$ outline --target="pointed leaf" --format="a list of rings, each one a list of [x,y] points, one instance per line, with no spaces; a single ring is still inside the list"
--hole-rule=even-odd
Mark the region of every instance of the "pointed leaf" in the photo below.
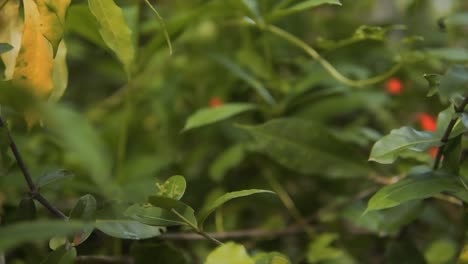
[[[430,172],[425,174],[412,177],[406,178],[396,183],[384,187],[371,197],[368,203],[367,211],[383,209],[393,207],[408,201],[418,199],[424,199],[433,196],[433,195],[444,191],[455,192],[463,190],[463,188],[459,183],[455,181],[455,177],[451,177],[449,175],[438,173]]]
[[[54,57],[57,52],[64,33],[65,17],[66,13],[71,0],[35,0],[41,17],[40,29],[44,37],[49,41],[52,46]]]
[[[179,175],[176,175],[171,177],[162,184],[157,183],[156,186],[158,190],[157,194],[155,195],[171,198],[176,200],[180,200],[184,194],[185,193],[186,185],[186,181],[184,177]]]
[[[409,127],[403,127],[401,128],[392,130],[389,135],[385,136],[375,143],[371,151],[369,160],[384,164],[389,164],[394,162],[398,157],[401,154],[408,150],[421,152],[427,150],[428,148],[440,145],[440,139],[433,132],[419,131]]]
[[[247,131],[255,140],[252,150],[263,153],[282,165],[290,169],[304,174],[319,173],[323,175],[335,177],[362,177],[368,174],[368,170],[365,163],[357,150],[346,143],[340,141],[326,128],[322,124],[306,120],[294,118],[284,118],[273,120],[261,125],[255,126],[241,126],[241,128]]]
[[[215,123],[226,119],[236,115],[250,110],[255,109],[255,105],[251,104],[241,103],[229,103],[231,104],[226,104],[219,106],[215,108],[204,108],[199,110],[189,117],[187,121],[183,130],[184,131],[195,128]]]
[[[251,190],[246,190],[238,191],[227,193],[223,195],[210,204],[208,204],[202,209],[198,215],[199,227],[201,229],[203,229],[203,224],[207,217],[220,206],[233,199],[248,196],[255,194],[264,193],[269,193],[274,194],[274,192],[268,190],[254,189],[249,189]]]
[[[47,98],[52,90],[53,86],[52,74],[53,60],[53,54],[48,40],[42,35],[40,27],[42,21],[36,4],[34,0],[24,0],[24,27],[20,51],[16,60],[13,78],[18,84],[31,88],[35,95],[45,98]]]
[[[185,219],[180,219],[180,216],[179,219],[183,221],[184,221],[185,224],[192,226],[197,226],[197,220],[195,216],[194,211],[191,207],[177,200],[165,197],[157,196],[151,196],[149,197],[148,198],[148,202],[155,207],[157,207],[171,211],[176,211],[179,215],[183,217]]]
[[[132,33],[125,20],[121,8],[112,0],[88,0],[89,7],[99,24],[99,31],[102,38],[107,45],[116,55],[123,65],[128,77],[131,76],[135,53],[132,38]]]
[[[124,214],[134,220],[147,225],[156,226],[174,226],[187,225],[182,220],[169,210],[157,207],[144,205],[135,204],[126,209]]]
[[[468,70],[465,66],[461,65],[454,65],[449,68],[445,75],[441,78],[440,83],[439,90],[439,94],[452,100],[452,101],[462,96],[466,93],[468,82]]]
[[[41,188],[47,185],[55,183],[62,180],[69,179],[75,176],[74,175],[74,174],[68,171],[64,170],[57,170],[46,173],[37,178],[36,183],[37,188]]]

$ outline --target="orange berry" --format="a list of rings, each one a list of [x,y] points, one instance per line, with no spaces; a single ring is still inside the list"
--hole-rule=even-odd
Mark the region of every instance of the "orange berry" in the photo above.
[[[211,108],[215,108],[220,106],[223,105],[223,101],[218,97],[212,97],[209,102],[210,109]]]
[[[400,79],[396,78],[390,78],[390,79],[386,81],[385,85],[387,93],[391,95],[396,95],[401,94],[401,93],[403,89],[403,85]]]
[[[434,117],[426,113],[420,113],[417,118],[422,129],[426,131],[436,131],[437,127],[437,123]]]

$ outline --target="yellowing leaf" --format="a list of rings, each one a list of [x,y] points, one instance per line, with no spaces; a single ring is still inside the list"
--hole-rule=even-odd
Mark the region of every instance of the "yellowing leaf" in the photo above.
[[[62,40],[58,48],[57,54],[54,59],[52,76],[53,78],[53,84],[54,86],[51,94],[49,100],[56,101],[61,98],[65,91],[67,87],[68,83],[68,68],[66,62],[66,58],[67,50],[64,39]]]
[[[12,79],[19,84],[27,87],[31,89],[35,95],[42,97],[47,97],[52,90],[53,86],[52,74],[53,62],[53,56],[51,47],[46,38],[42,35],[40,27],[41,21],[40,15],[37,6],[33,0],[23,0],[24,8],[24,28],[20,51],[16,60],[16,64]]]
[[[16,58],[19,52],[21,43],[21,39],[23,27],[23,21],[19,14],[19,7],[20,3],[19,0],[9,0],[0,10],[0,42],[9,44],[14,48],[1,54],[1,58],[5,66],[5,78],[8,80],[12,78],[15,66]]]
[[[95,17],[99,25],[99,31],[103,40],[106,44],[117,56],[120,61],[123,65],[128,76],[130,76],[135,54],[132,39],[132,33],[125,20],[121,8],[112,0],[88,0],[89,7],[91,12]]]
[[[64,30],[65,20],[66,11],[71,1],[72,0],[35,0],[41,17],[40,29],[45,38],[49,41],[53,48],[54,57],[59,47],[60,42],[62,38]]]

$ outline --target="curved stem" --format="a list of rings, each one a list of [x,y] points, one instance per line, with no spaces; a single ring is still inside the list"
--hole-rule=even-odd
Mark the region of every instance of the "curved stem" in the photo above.
[[[171,209],[172,214],[173,213],[193,229],[193,231],[200,235],[204,237],[208,240],[218,245],[223,245],[223,243],[215,238],[211,236],[207,233],[202,231],[195,225],[174,209]]]
[[[355,87],[359,87],[371,85],[378,83],[387,79],[393,75],[402,67],[402,63],[397,63],[391,68],[387,71],[381,74],[368,79],[360,80],[356,80],[350,79],[345,76],[338,71],[332,64],[320,55],[316,50],[311,47],[306,43],[300,39],[286,31],[282,29],[272,25],[265,25],[264,29],[278,36],[292,44],[300,48],[310,56],[319,62],[330,75],[338,81],[344,84]]]

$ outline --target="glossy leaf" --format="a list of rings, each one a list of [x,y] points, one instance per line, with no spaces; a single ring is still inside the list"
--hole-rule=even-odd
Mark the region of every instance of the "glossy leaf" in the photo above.
[[[326,4],[337,5],[341,5],[340,1],[338,0],[305,0],[287,8],[275,11],[272,15],[273,18],[276,18],[290,15],[310,9],[318,6]]]
[[[268,156],[282,165],[292,170],[306,174],[317,173],[324,175],[335,177],[362,177],[367,175],[368,170],[356,150],[349,145],[340,141],[327,129],[320,124],[307,120],[292,118],[284,118],[270,121],[264,124],[256,126],[242,126],[241,128],[247,131],[255,140],[252,149]]]
[[[195,128],[211,124],[227,119],[231,117],[250,110],[255,109],[255,105],[251,104],[241,103],[229,103],[231,104],[226,104],[219,106],[215,108],[204,108],[199,110],[189,117],[184,127],[184,131]]]
[[[185,193],[186,185],[186,181],[184,177],[179,175],[175,175],[177,176],[173,176],[168,179],[162,184],[157,183],[156,186],[158,190],[156,194],[156,195],[171,198],[176,200],[180,200],[184,194]]]
[[[49,41],[52,46],[54,55],[54,57],[57,52],[64,33],[65,17],[67,10],[71,0],[36,0],[37,7],[40,15],[41,22],[39,26],[43,36]]]
[[[238,191],[227,193],[223,195],[211,203],[206,205],[205,206],[199,213],[197,218],[199,222],[199,228],[203,230],[203,224],[206,219],[211,213],[224,204],[230,200],[255,194],[266,193],[274,194],[274,192],[268,190],[250,189],[251,190],[246,190]]]
[[[381,209],[390,208],[411,200],[424,199],[444,191],[453,192],[457,192],[463,190],[463,188],[455,178],[445,174],[435,173],[430,172],[426,174],[406,178],[395,183],[384,187],[371,197],[368,203],[367,211],[377,210]]]
[[[152,226],[143,224],[137,221],[132,220],[128,219],[97,219],[94,225],[95,228],[108,235],[116,238],[137,240],[141,239],[145,239],[159,236],[162,232],[162,228],[157,226]]]
[[[75,263],[75,259],[77,255],[77,252],[75,247],[68,249],[65,245],[58,248],[49,254],[44,261],[41,262],[41,264],[71,264]]]
[[[408,150],[420,152],[425,151],[431,147],[440,146],[440,139],[433,132],[419,131],[409,127],[404,127],[392,130],[389,135],[383,137],[373,145],[369,160],[384,164],[388,164],[392,163],[403,153]]]
[[[24,28],[22,38],[20,51],[16,60],[13,78],[18,84],[31,88],[35,95],[45,98],[49,96],[53,88],[52,70],[53,68],[53,54],[48,41],[42,34],[40,26],[43,22],[34,0],[24,0]]]
[[[99,31],[102,38],[107,45],[116,55],[123,65],[128,77],[131,77],[135,55],[134,46],[132,40],[132,33],[125,20],[120,7],[116,5],[113,0],[88,0],[89,7],[91,12],[95,17],[99,25]]]
[[[144,205],[134,204],[125,210],[125,215],[138,222],[153,226],[173,226],[186,225],[186,223],[184,222],[172,212],[169,210],[152,206],[148,206]]]
[[[66,236],[74,233],[82,229],[86,224],[82,222],[57,220],[40,220],[42,221],[28,222],[23,222],[5,226],[0,228],[0,251],[5,251],[27,241],[28,242],[46,240],[56,236]]]
[[[64,170],[55,170],[46,173],[40,176],[36,179],[36,187],[41,188],[48,185],[53,184],[60,181],[69,179],[75,176],[74,175],[74,174],[68,171]]]
[[[218,247],[209,254],[204,264],[221,264],[219,263],[228,264],[255,264],[254,260],[251,259],[249,255],[248,255],[244,246],[236,244],[232,242],[230,242]]]

